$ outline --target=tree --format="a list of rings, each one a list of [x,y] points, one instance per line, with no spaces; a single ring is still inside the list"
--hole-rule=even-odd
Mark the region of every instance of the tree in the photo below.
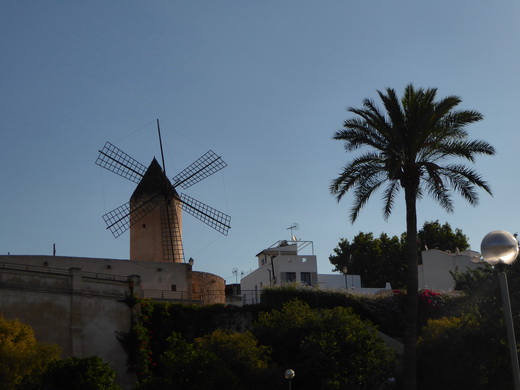
[[[482,390],[509,389],[513,388],[513,377],[510,369],[504,369],[510,365],[504,325],[498,318],[478,310],[474,310],[457,317],[434,319],[429,320],[427,326],[422,329],[418,342],[418,380],[421,390],[444,389],[448,390],[465,389],[478,389]]]
[[[441,225],[437,219],[436,221],[425,222],[423,226],[418,233],[421,250],[425,248],[432,249],[437,249],[455,252],[458,250],[463,251],[469,248],[469,244],[468,237],[463,234],[462,230],[458,228],[453,231],[451,227],[447,222]]]
[[[86,358],[81,358],[73,357],[62,360],[58,360],[52,363],[46,372],[42,375],[39,386],[34,388],[38,390],[120,390],[120,388],[115,382],[116,373],[113,369],[99,357],[93,356]]]
[[[149,382],[139,386],[139,389],[158,389],[201,390],[215,390],[225,388],[233,389],[237,382],[237,378],[232,372],[228,370],[225,363],[214,353],[198,348],[192,343],[187,342],[179,333],[173,333],[168,339],[168,349],[161,355],[161,362],[163,369],[163,374],[161,378],[152,378]]]
[[[352,242],[345,238],[341,239],[338,245],[334,250],[335,255],[329,255],[329,260],[335,267],[333,271],[343,272],[343,268],[347,267],[348,273],[353,274],[360,275],[363,285],[367,287],[384,287],[388,281],[395,288],[403,288],[405,285],[405,266],[403,254],[403,242],[396,236],[390,237],[383,232],[378,238],[374,238],[373,233],[365,233],[361,232],[353,238]]]
[[[259,345],[258,341],[251,332],[247,332],[243,333],[219,330],[217,330],[203,337],[195,339],[195,344],[198,349],[213,353],[223,362],[228,370],[233,373],[237,381],[236,386],[231,387],[228,382],[227,388],[241,390],[263,389],[272,387],[272,383],[268,383],[272,376],[268,364],[270,360],[270,348],[268,347]]]
[[[385,93],[377,91],[384,107],[384,112],[371,99],[364,99],[362,108],[348,108],[355,116],[344,121],[344,129],[337,131],[333,139],[344,141],[346,151],[350,152],[366,146],[369,150],[349,162],[330,186],[331,192],[339,202],[347,192],[354,191],[354,204],[350,213],[350,221],[354,222],[372,194],[386,183],[383,195],[383,216],[387,220],[392,211],[396,196],[402,187],[404,193],[406,212],[406,232],[405,255],[407,270],[407,287],[404,368],[406,389],[417,389],[416,366],[418,274],[417,227],[417,200],[426,193],[430,195],[449,213],[454,209],[452,198],[453,192],[458,193],[473,206],[478,203],[477,189],[481,188],[491,194],[489,186],[474,170],[462,164],[450,163],[451,158],[461,158],[473,163],[478,154],[494,155],[495,149],[487,142],[468,139],[467,125],[484,119],[481,113],[471,110],[455,110],[462,100],[455,95],[436,101],[437,88],[421,89],[410,84],[405,88],[403,96],[399,99],[394,89],[387,88]]]
[[[350,243],[348,239],[342,238],[334,250],[334,254],[329,256],[329,260],[335,267],[333,271],[342,272],[343,268],[347,267],[349,273],[360,275],[364,286],[369,287],[384,287],[387,281],[394,288],[402,289],[406,287],[406,278],[405,245],[406,233],[401,234],[400,238],[396,236],[390,237],[383,232],[378,238],[374,238],[373,233],[366,233],[360,232]],[[425,244],[430,249],[436,248],[448,250],[454,252],[458,249],[462,251],[469,248],[468,239],[458,227],[454,232],[448,222],[442,225],[438,221],[426,221],[418,232],[419,242],[418,250],[424,249]]]
[[[291,367],[297,374],[294,380],[295,388],[318,390],[322,389],[333,390],[376,388],[390,375],[393,354],[377,336],[376,331],[370,323],[363,321],[349,309],[342,307],[336,307],[332,309],[312,309],[304,302],[295,300],[287,303],[279,310],[261,313],[253,331],[262,345],[269,345],[272,349],[272,360],[283,370]]]
[[[268,363],[270,348],[258,345],[258,341],[250,332],[242,333],[220,330],[216,330],[211,333],[195,339],[193,343],[186,341],[182,335],[174,332],[167,340],[168,346],[160,358],[161,365],[157,371],[156,376],[147,378],[140,383],[138,389],[159,389],[206,390],[227,388],[233,390],[258,389],[271,388],[272,386]]]
[[[41,374],[53,360],[58,359],[61,352],[59,346],[37,342],[33,329],[28,325],[22,323],[18,320],[8,320],[0,315],[0,383],[3,389],[7,390],[16,389],[21,383]]]

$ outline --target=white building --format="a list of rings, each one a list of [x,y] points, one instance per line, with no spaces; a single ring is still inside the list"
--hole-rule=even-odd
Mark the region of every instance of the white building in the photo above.
[[[477,251],[467,250],[460,252],[452,253],[434,249],[430,250],[422,251],[422,263],[418,267],[419,289],[446,290],[454,290],[455,284],[452,275],[454,271],[464,272],[470,269],[474,269],[484,266],[480,259],[480,255]]]
[[[244,304],[259,303],[261,290],[265,287],[287,283],[298,283],[323,289],[347,289],[353,292],[364,293],[374,293],[384,290],[379,288],[362,288],[360,275],[318,274],[317,259],[314,253],[312,241],[291,241],[281,240],[256,255],[259,267],[241,279],[241,291]],[[303,254],[303,249],[310,250],[310,254]],[[387,283],[385,290],[390,290],[391,286]]]

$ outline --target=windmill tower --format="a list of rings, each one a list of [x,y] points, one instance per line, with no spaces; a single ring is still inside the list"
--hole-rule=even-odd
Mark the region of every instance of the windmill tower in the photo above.
[[[230,228],[230,216],[219,211],[187,195],[178,193],[176,187],[186,189],[227,166],[225,162],[211,150],[206,153],[173,178],[173,185],[166,175],[164,167],[164,156],[162,168],[155,158],[148,167],[140,163],[107,141],[99,153],[96,164],[137,184],[129,202],[102,216],[108,228],[116,238],[130,229],[130,260],[169,262],[185,262],[182,241],[182,211],[188,213],[224,235],[227,235]],[[157,123],[160,141],[159,121]]]
[[[162,194],[164,198],[164,203],[160,200],[154,208],[137,222],[130,226],[130,260],[143,260],[173,262],[183,262],[184,258],[182,244],[182,210],[178,193],[167,178],[155,157],[130,198],[130,212],[138,213],[139,207],[157,194]]]

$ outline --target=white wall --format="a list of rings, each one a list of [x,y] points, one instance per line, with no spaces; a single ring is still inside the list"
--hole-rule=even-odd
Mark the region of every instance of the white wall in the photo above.
[[[346,275],[346,281],[345,279],[345,275],[341,274],[318,274],[318,284],[320,288],[325,289],[345,289],[346,287],[351,288],[361,288],[361,280],[360,275]]]
[[[242,304],[249,304],[260,303],[260,294],[262,289],[274,284],[273,275],[276,277],[276,285],[280,285],[287,281],[286,279],[287,273],[294,273],[296,278],[295,282],[302,283],[302,273],[310,273],[311,277],[311,285],[324,289],[346,289],[345,276],[341,274],[318,274],[317,263],[317,257],[314,255],[297,255],[297,245],[291,244],[266,249],[257,254],[258,262],[258,268],[241,279],[241,292],[243,300]],[[371,294],[386,290],[391,290],[390,283],[383,288],[362,288],[361,279],[359,275],[347,275],[347,283],[349,291],[359,293]]]
[[[244,298],[244,304],[259,303],[260,297],[260,291],[265,287],[269,286],[274,283],[273,278],[273,268],[277,286],[284,282],[283,273],[292,272],[296,273],[296,282],[301,282],[301,273],[306,272],[311,273],[311,282],[317,283],[317,260],[315,255],[306,255],[302,256],[288,254],[293,252],[287,251],[275,256],[266,256],[264,253],[258,254],[259,268],[253,271],[241,279],[241,291]]]
[[[458,271],[463,272],[469,269],[475,269],[483,266],[480,264],[472,263],[471,260],[475,260],[480,258],[480,253],[469,250],[458,253],[450,253],[434,249],[422,252],[422,264],[418,266],[419,278],[419,289],[446,290],[453,290],[456,285],[450,272]]]

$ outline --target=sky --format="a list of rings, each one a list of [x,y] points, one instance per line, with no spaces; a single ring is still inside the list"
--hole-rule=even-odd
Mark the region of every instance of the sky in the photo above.
[[[424,2],[415,0],[261,0],[149,0],[70,0],[8,0],[0,2],[0,254],[52,255],[54,243],[60,256],[129,259],[129,233],[114,239],[100,216],[128,201],[136,185],[94,164],[99,151],[107,140],[146,166],[160,153],[155,119],[160,119],[167,175],[172,177],[210,149],[222,157],[228,167],[183,192],[231,216],[231,229],[225,237],[187,214],[184,218],[184,256],[195,259],[194,270],[215,273],[232,283],[258,266],[254,255],[280,240],[291,239],[289,227],[297,222],[296,238],[314,242],[303,254],[316,254],[320,273],[330,273],[333,268],[328,259],[341,238],[351,239],[360,232],[399,235],[405,231],[405,212],[402,192],[388,221],[383,220],[381,194],[374,195],[353,225],[348,218],[353,196],[347,194],[339,204],[329,192],[330,183],[354,154],[345,153],[342,143],[331,138],[349,115],[347,107],[360,107],[364,98],[377,98],[377,91],[390,87],[401,94],[407,84],[438,88],[438,98],[454,95],[462,97],[460,108],[479,110],[485,119],[468,127],[470,138],[488,141],[497,149],[496,157],[480,156],[473,167],[489,182],[494,196],[481,192],[477,208],[455,196],[455,213],[448,214],[427,197],[418,202],[418,224],[435,220],[461,229],[470,239],[471,248],[479,251],[481,239],[491,230],[518,231],[516,162],[519,140],[518,105],[520,101],[520,2],[507,0],[496,3],[470,0]]]

